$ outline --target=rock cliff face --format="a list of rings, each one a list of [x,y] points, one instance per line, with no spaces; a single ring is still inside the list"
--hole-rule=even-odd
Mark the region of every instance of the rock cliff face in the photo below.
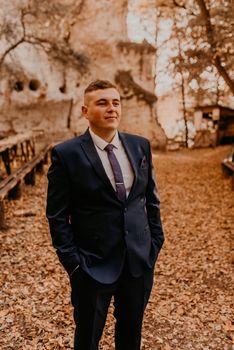
[[[139,44],[128,41],[126,19],[128,8],[128,1],[124,0],[113,2],[106,0],[97,1],[93,0],[49,0],[24,0],[20,2],[14,1],[0,0],[1,11],[0,16],[3,22],[0,43],[0,130],[17,132],[29,129],[43,129],[49,132],[54,132],[71,130],[77,133],[82,133],[87,126],[85,119],[81,115],[80,109],[83,97],[83,89],[92,79],[108,79],[116,83],[120,90],[123,103],[123,118],[121,126],[122,130],[143,135],[151,139],[154,146],[163,148],[166,143],[165,133],[157,121],[155,110],[156,98],[154,94],[154,48],[146,42]]]

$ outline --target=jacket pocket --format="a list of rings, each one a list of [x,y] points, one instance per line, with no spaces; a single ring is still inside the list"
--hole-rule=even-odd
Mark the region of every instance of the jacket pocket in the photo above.
[[[151,235],[149,225],[147,224],[144,229],[144,230],[139,232],[138,235],[138,242],[143,243],[147,242],[148,241],[151,239]]]

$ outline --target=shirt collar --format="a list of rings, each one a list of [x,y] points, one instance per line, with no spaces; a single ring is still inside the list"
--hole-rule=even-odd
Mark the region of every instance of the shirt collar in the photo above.
[[[89,131],[92,139],[94,143],[99,149],[104,150],[104,149],[109,143],[107,142],[103,139],[97,135],[89,128]],[[114,147],[118,149],[120,142],[119,136],[117,131],[114,137],[111,142],[111,143]]]

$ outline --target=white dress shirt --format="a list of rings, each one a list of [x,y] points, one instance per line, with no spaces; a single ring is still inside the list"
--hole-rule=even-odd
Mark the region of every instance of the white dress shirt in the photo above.
[[[134,178],[134,173],[130,162],[120,139],[117,131],[115,135],[110,143],[114,146],[113,151],[120,165],[122,172],[125,186],[126,190],[126,195],[128,196],[132,186]],[[107,153],[104,149],[109,143],[97,135],[89,128],[89,131],[93,141],[96,149],[100,158],[106,173],[114,189],[116,190],[114,175],[108,157]]]

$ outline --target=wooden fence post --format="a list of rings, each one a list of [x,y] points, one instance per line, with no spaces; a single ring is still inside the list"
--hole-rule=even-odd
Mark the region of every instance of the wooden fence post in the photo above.
[[[4,200],[0,200],[0,230],[6,228],[5,222],[4,207]]]
[[[34,168],[27,174],[26,175],[24,179],[25,183],[26,184],[35,185],[36,179],[35,168]]]
[[[43,173],[43,160],[37,164],[36,167],[36,172],[41,173]]]
[[[11,199],[17,199],[21,197],[21,181],[19,181],[16,185],[16,186],[11,189],[8,193],[8,198]]]

